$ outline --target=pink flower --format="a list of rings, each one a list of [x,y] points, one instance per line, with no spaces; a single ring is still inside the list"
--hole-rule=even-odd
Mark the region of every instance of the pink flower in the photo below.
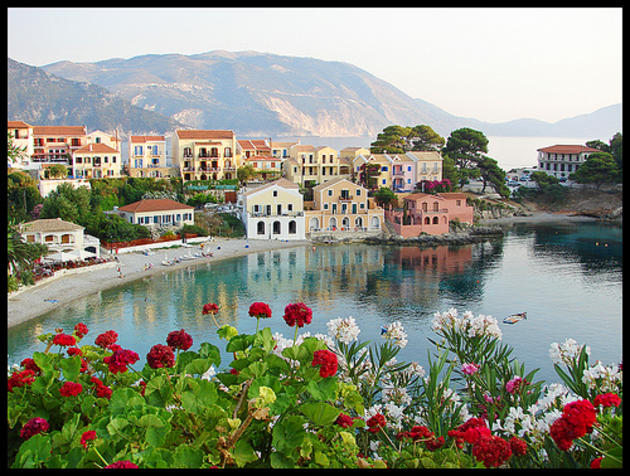
[[[526,385],[530,382],[528,382],[520,377],[517,376],[511,380],[506,383],[505,388],[507,392],[513,395],[515,393],[519,391],[522,385]]]
[[[462,372],[467,375],[472,375],[478,371],[480,367],[474,363],[466,363],[462,365]]]

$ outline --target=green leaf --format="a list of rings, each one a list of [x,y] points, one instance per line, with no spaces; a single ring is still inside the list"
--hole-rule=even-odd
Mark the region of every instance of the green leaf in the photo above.
[[[222,327],[217,330],[217,333],[220,338],[223,338],[229,341],[231,339],[235,336],[238,335],[238,330],[235,328],[229,325],[223,325]]]
[[[157,448],[163,444],[169,431],[170,431],[170,427],[166,426],[162,427],[157,427],[151,426],[146,429],[145,438],[146,442],[151,446]]]
[[[308,383],[306,387],[307,391],[312,395],[315,400],[324,401],[329,401],[334,399],[336,395],[337,387],[337,381],[333,378],[327,378],[317,382],[311,379]]]
[[[160,428],[166,425],[164,421],[157,416],[153,414],[145,414],[138,420],[137,425],[141,427],[146,428],[153,427]]]
[[[201,358],[208,359],[218,368],[221,362],[220,352],[219,348],[209,343],[205,342],[200,345],[199,355]]]
[[[62,359],[60,363],[60,367],[66,380],[68,381],[75,382],[78,378],[81,366],[81,357],[77,355]]]
[[[150,405],[161,407],[168,405],[172,392],[171,386],[170,386],[166,376],[162,375],[158,375],[147,382],[147,385],[145,391],[145,398]]]
[[[271,468],[295,468],[295,463],[289,459],[282,453],[275,452],[271,454]]]
[[[38,468],[44,462],[50,458],[51,444],[48,436],[44,434],[40,433],[30,438],[22,444],[15,458],[15,462],[13,467],[20,468]]]
[[[229,352],[243,351],[250,347],[253,341],[254,337],[253,335],[242,334],[236,336],[231,339],[226,347],[226,351]]]
[[[212,363],[209,359],[201,358],[196,358],[187,364],[184,369],[184,373],[195,375],[203,375],[211,367]]]
[[[179,468],[192,468],[196,469],[200,468],[202,463],[203,463],[204,453],[201,449],[192,447],[185,445],[179,445],[175,451],[174,458],[174,467]]]
[[[258,458],[251,445],[246,439],[241,438],[237,442],[233,451],[233,456],[236,462],[238,467],[242,467],[249,463],[256,461]]]
[[[300,406],[299,410],[312,421],[315,425],[324,426],[332,424],[337,418],[341,412],[341,411],[333,406],[323,402],[318,402],[316,403],[306,403]]]
[[[270,328],[264,328],[256,334],[254,342],[254,346],[258,346],[263,348],[267,352],[271,352],[276,344],[273,338]]]
[[[119,433],[123,433],[124,435],[123,429],[129,425],[129,421],[125,418],[121,417],[117,417],[112,419],[106,427],[109,434],[113,436]]]
[[[329,465],[329,460],[327,456],[323,453],[320,451],[315,451],[314,455],[314,459],[315,463],[323,467],[328,467]]]
[[[37,365],[43,372],[45,371],[52,370],[51,359],[52,361],[52,354],[46,354],[42,352],[33,352],[33,359]]]

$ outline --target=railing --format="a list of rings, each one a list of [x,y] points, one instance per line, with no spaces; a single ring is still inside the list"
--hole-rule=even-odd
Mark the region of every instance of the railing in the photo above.
[[[257,218],[272,217],[299,217],[304,216],[304,212],[299,211],[301,212],[282,212],[281,214],[273,213],[272,214],[268,214],[264,212],[258,212],[248,213],[249,216]]]
[[[340,201],[351,201],[353,200],[353,196],[349,195],[348,196],[340,195],[338,199]]]

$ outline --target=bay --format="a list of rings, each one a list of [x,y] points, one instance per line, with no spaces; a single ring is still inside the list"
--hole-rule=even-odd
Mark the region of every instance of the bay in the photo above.
[[[212,320],[201,313],[204,303],[215,302],[221,307],[217,318],[220,324],[230,324],[247,333],[255,332],[256,320],[248,316],[249,305],[257,301],[268,302],[274,315],[260,324],[291,339],[293,332],[282,320],[284,308],[288,303],[304,301],[313,311],[313,322],[299,332],[327,333],[326,323],[333,318],[353,316],[361,328],[360,339],[381,343],[380,329],[384,325],[400,320],[408,335],[408,344],[398,356],[398,360],[416,361],[427,368],[427,351],[435,351],[427,338],[436,338],[431,326],[434,313],[453,309],[494,316],[499,322],[504,342],[515,348],[514,356],[529,369],[541,368],[537,376],[549,382],[559,382],[549,356],[550,344],[572,338],[591,347],[591,361],[599,360],[607,365],[620,362],[622,353],[622,228],[591,221],[566,223],[514,224],[503,238],[467,246],[427,248],[356,244],[331,246],[301,247],[259,253],[153,276],[82,298],[7,331],[8,364],[16,363],[44,348],[36,336],[62,327],[68,333],[80,321],[91,330],[83,343],[92,343],[98,334],[113,329],[119,334],[119,345],[139,353],[142,366],[149,349],[155,344],[165,344],[167,333],[184,328],[193,338],[195,351],[203,341],[225,348],[216,335]],[[528,312],[528,319],[512,326],[501,322],[506,315],[521,311]],[[229,364],[229,357],[223,353],[223,365]]]

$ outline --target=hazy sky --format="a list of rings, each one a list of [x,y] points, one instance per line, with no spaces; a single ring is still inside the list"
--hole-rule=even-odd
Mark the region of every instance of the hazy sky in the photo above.
[[[452,114],[493,122],[524,118],[534,118],[551,122],[589,112],[622,101],[622,8],[308,8],[227,8],[223,9],[117,8],[8,8],[8,57],[36,67],[62,60],[88,62],[150,54],[195,54],[215,50],[241,51],[245,50],[350,63],[390,83],[408,95],[430,102]]]

